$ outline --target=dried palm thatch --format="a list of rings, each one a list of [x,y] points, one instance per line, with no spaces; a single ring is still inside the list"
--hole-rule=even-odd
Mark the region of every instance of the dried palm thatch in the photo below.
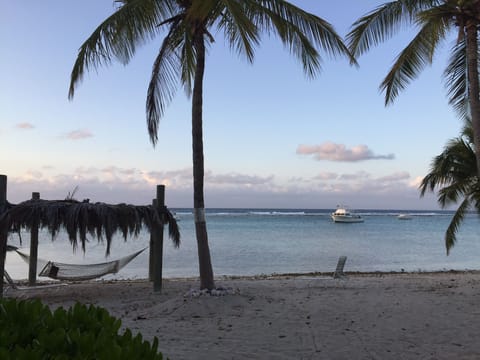
[[[11,202],[6,201],[5,204],[0,204],[0,214],[1,214],[6,211],[11,209],[14,205],[14,204],[9,203]]]
[[[47,229],[54,240],[61,230],[65,229],[75,252],[80,242],[83,252],[86,248],[87,235],[97,238],[99,242],[106,240],[106,255],[110,254],[110,248],[113,235],[119,230],[126,242],[128,236],[138,236],[144,225],[150,232],[154,228],[168,223],[169,229],[169,236],[177,248],[180,243],[180,235],[177,223],[172,213],[165,207],[161,208],[152,206],[137,206],[125,204],[112,205],[103,203],[90,203],[86,201],[81,202],[68,198],[64,200],[29,200],[11,207],[0,215],[0,232],[19,231],[23,229],[29,230],[36,227],[40,229]]]

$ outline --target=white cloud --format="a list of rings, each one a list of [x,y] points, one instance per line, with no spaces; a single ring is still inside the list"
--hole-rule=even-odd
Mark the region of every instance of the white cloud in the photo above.
[[[326,160],[340,162],[355,162],[369,160],[391,160],[395,158],[394,154],[382,155],[377,155],[365,145],[358,145],[348,149],[344,144],[336,144],[332,142],[327,142],[322,144],[313,146],[305,145],[299,145],[297,148],[296,153],[300,155],[312,155],[317,161]]]
[[[163,184],[169,187],[180,188],[184,189],[191,187],[192,179],[193,176],[192,169],[188,168],[176,170],[168,171],[151,171],[142,173],[143,179],[153,186],[155,186],[159,184]]]
[[[80,140],[88,138],[93,137],[93,133],[89,130],[85,129],[80,129],[76,130],[69,132],[62,136],[64,138],[72,140]]]
[[[409,182],[409,186],[413,188],[417,188],[418,189],[422,182],[424,177],[420,176],[417,177],[413,179]]]
[[[16,126],[17,129],[29,130],[34,128],[36,127],[32,124],[28,122],[23,122],[16,124]]]
[[[124,169],[112,166],[110,166],[110,167],[102,169],[103,172],[108,172],[112,173],[116,172],[121,174],[124,175],[130,176],[135,174],[138,172],[137,169],[133,168],[130,168]]]
[[[334,180],[338,178],[340,176],[336,173],[328,172],[322,172],[315,176],[314,179],[321,180]]]
[[[388,182],[395,182],[404,180],[408,180],[410,179],[410,175],[408,172],[404,171],[402,172],[398,172],[387,176],[381,177],[378,179],[379,181]]]
[[[341,174],[339,177],[340,180],[344,180],[351,181],[349,180],[355,181],[359,181],[365,179],[370,179],[371,175],[368,173],[364,171],[360,171],[352,174]]]
[[[241,186],[253,186],[260,185],[271,184],[273,180],[273,176],[264,177],[256,176],[234,173],[214,175],[210,172],[208,172],[206,178],[206,182],[210,184]]]

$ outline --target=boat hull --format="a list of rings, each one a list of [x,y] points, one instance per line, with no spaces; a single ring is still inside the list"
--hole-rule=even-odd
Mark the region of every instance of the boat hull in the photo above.
[[[358,216],[354,216],[336,215],[332,215],[332,220],[337,223],[359,223],[364,222],[364,219],[362,217]]]

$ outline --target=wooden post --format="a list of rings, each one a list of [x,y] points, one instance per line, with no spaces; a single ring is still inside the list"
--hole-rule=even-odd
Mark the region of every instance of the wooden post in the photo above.
[[[37,264],[38,254],[38,224],[34,223],[31,229],[30,236],[30,248],[29,271],[29,285],[33,287],[36,283]],[[32,200],[40,200],[40,192],[32,192]]]
[[[164,232],[163,223],[157,227],[152,228],[154,238],[153,239],[153,249],[154,247],[153,264],[154,273],[153,280],[153,286],[154,292],[160,292],[162,288],[162,278],[163,256],[163,236]],[[156,194],[156,201],[157,210],[161,211],[165,209],[165,185],[157,185]]]
[[[3,296],[3,289],[5,266],[6,253],[7,247],[8,229],[2,230],[0,226],[0,275],[1,273],[0,282],[0,298],[4,297]],[[0,175],[0,217],[5,210],[6,212],[7,200],[7,175]]]
[[[154,248],[154,242],[156,237],[156,233],[155,229],[152,228],[151,232],[150,233],[150,237],[149,258],[149,281],[153,282],[154,278],[154,261],[155,257]],[[153,198],[152,203],[152,207],[157,208],[157,200]]]

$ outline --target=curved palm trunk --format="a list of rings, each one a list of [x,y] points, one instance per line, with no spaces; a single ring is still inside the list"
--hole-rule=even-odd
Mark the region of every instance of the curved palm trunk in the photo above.
[[[203,81],[205,62],[205,46],[202,32],[194,35],[194,45],[196,52],[196,66],[192,99],[192,135],[194,196],[194,214],[198,253],[200,278],[200,289],[208,289],[210,290],[214,288],[214,281],[208,239],[205,215],[204,194],[204,166],[203,143],[202,116],[203,88]]]
[[[476,23],[472,22],[467,25],[466,43],[467,41],[467,59],[468,93],[474,139],[474,145],[476,157],[477,171],[478,176],[480,177],[480,110],[479,87],[478,60],[478,54],[477,28]]]

